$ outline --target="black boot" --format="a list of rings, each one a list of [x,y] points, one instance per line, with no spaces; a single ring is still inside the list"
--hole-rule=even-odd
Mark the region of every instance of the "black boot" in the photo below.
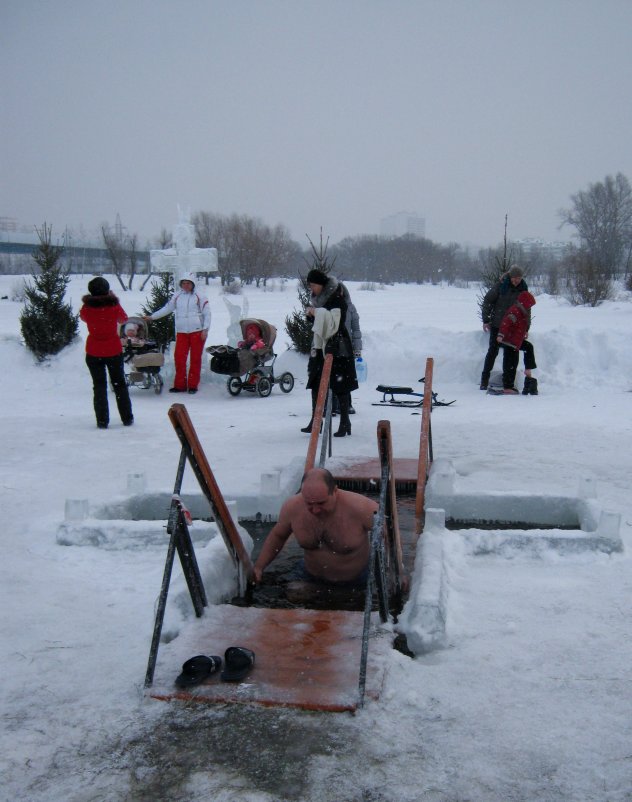
[[[349,402],[347,396],[343,397],[338,396],[340,411],[340,422],[338,430],[333,436],[336,437],[343,437],[347,435],[351,436],[351,425],[349,417]]]
[[[318,393],[318,388],[312,388],[311,392],[312,410],[312,415],[309,422],[307,426],[301,429],[302,432],[307,433],[311,433],[312,429],[315,410],[317,401]],[[322,430],[322,422],[321,424],[321,432]]]
[[[530,394],[530,390],[532,381],[532,377],[525,377],[524,382],[522,393],[525,396]]]
[[[482,373],[480,382],[480,386],[479,389],[482,390],[486,390],[488,389],[489,379],[489,375],[484,373]]]
[[[301,432],[307,433],[311,433],[312,432],[313,424],[313,415],[307,426],[302,428],[301,427]],[[322,432],[323,424],[321,420],[320,431],[321,432]]]
[[[333,437],[343,437],[347,435],[351,436],[351,424],[349,420],[345,422],[341,415],[341,420],[339,425],[339,429],[333,435]]]
[[[537,396],[538,394],[538,382],[537,378],[531,378],[531,383],[529,393],[531,395]]]

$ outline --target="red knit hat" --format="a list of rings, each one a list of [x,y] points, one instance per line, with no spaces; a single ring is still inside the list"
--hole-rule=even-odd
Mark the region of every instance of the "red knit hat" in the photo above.
[[[527,309],[531,308],[531,307],[537,303],[534,297],[529,291],[524,291],[519,294],[517,298],[517,302]]]
[[[259,338],[263,335],[260,328],[256,323],[251,323],[246,326],[246,336],[248,336],[253,333],[255,337]]]

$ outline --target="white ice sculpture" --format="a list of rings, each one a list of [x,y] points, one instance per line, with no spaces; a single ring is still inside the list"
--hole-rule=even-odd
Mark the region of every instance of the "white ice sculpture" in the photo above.
[[[249,308],[248,299],[244,297],[243,308],[240,305],[231,303],[224,295],[223,299],[230,317],[230,321],[227,330],[227,344],[235,348],[238,341],[243,339],[242,332],[239,321],[248,317],[248,312]]]
[[[157,273],[168,272],[172,273],[176,279],[186,273],[198,273],[217,272],[218,266],[217,248],[195,248],[195,228],[190,222],[190,212],[187,208],[184,212],[178,205],[179,223],[174,227],[173,234],[174,247],[162,250],[150,250],[150,262],[152,271]]]

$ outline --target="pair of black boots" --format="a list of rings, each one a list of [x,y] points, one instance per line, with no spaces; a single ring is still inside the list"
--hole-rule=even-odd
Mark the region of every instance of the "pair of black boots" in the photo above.
[[[522,395],[538,395],[538,382],[537,378],[531,377],[525,377],[523,386]]]
[[[351,436],[351,426],[349,414],[349,395],[337,396],[338,401],[340,418],[339,427],[337,431],[332,435],[335,437]],[[300,428],[303,433],[311,433],[313,425],[313,419],[317,395],[317,391],[312,390],[312,417],[306,427]],[[322,422],[321,424],[321,432],[322,430]]]
[[[351,436],[351,425],[348,413],[346,415],[341,412],[340,417],[339,429],[332,435],[335,437],[343,437],[347,435]],[[301,427],[301,432],[308,433],[312,433],[313,423],[313,415],[307,426],[302,428]],[[321,423],[321,432],[322,430],[322,421]]]

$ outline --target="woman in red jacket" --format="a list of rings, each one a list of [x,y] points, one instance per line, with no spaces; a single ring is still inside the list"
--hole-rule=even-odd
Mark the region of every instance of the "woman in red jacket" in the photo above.
[[[130,426],[134,421],[131,402],[125,378],[121,341],[118,332],[118,324],[127,321],[127,315],[120,305],[118,298],[110,291],[108,281],[101,277],[95,277],[88,284],[89,294],[83,297],[80,318],[88,325],[88,335],[86,343],[86,363],[92,376],[94,396],[94,407],[98,429],[107,429],[109,422],[109,411],[107,391],[107,379],[108,373],[115,395],[119,414],[124,426]]]

